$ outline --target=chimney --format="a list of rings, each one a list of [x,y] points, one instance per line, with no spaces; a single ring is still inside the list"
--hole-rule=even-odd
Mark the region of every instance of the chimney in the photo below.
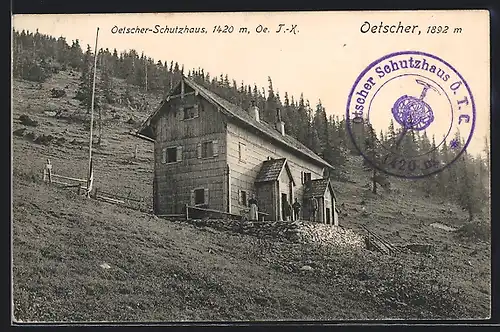
[[[281,111],[278,107],[276,110],[276,128],[284,137],[285,133],[285,124],[282,120],[281,115]]]
[[[255,102],[253,99],[251,102],[251,105],[249,109],[249,114],[252,118],[258,122],[260,122],[259,109],[255,104]]]

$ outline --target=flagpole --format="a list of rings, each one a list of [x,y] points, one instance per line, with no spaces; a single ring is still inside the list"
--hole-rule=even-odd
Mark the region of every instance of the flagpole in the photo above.
[[[99,27],[97,27],[95,47],[94,58],[94,62],[93,85],[92,89],[91,110],[90,130],[89,151],[89,168],[87,186],[87,195],[89,198],[92,188],[92,171],[93,173],[92,166],[92,152],[93,130],[93,121],[94,105],[95,89],[96,79],[97,53],[98,37]]]

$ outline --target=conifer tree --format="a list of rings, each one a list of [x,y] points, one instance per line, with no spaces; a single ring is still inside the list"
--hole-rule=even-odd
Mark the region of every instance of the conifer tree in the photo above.
[[[278,108],[278,104],[275,97],[273,85],[271,77],[268,77],[268,91],[264,113],[264,120],[268,122],[273,123],[277,120],[276,117],[276,109]]]
[[[387,141],[387,146],[390,147],[395,147],[396,141],[396,134],[395,130],[394,123],[393,119],[391,117],[390,123],[388,129],[388,133],[386,137]]]
[[[91,107],[92,91],[93,69],[92,54],[91,50],[90,45],[87,45],[87,49],[83,57],[82,65],[82,69],[80,79],[79,88],[75,98],[81,101],[84,106],[86,107],[87,113],[90,113]]]
[[[376,162],[379,158],[379,151],[378,143],[375,131],[370,123],[367,126],[367,132],[365,138],[365,147],[367,156],[372,162]],[[371,169],[372,191],[375,195],[377,192],[377,176],[378,172],[376,168],[364,159],[365,165]]]
[[[105,56],[102,56],[101,67],[100,71],[101,73],[101,83],[102,87],[103,101],[109,104],[115,103],[114,102],[114,94],[113,89],[112,74],[110,66]]]
[[[483,138],[485,139],[484,149],[483,147],[483,152],[485,155],[486,170],[489,174],[490,170],[490,148],[487,135]]]
[[[69,51],[69,59],[67,60],[72,68],[76,70],[84,70],[83,65],[85,64],[82,61],[83,53],[78,39],[74,40],[71,47]],[[85,61],[84,57],[83,61]]]
[[[462,208],[468,212],[468,221],[472,221],[474,217],[481,212],[484,202],[480,182],[477,174],[468,160],[469,158],[465,151],[456,163],[456,172],[458,180],[456,195],[457,202]]]

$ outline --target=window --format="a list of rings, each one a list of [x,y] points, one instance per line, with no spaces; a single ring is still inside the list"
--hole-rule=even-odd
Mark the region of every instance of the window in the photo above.
[[[177,148],[173,147],[175,148],[167,148],[166,151],[167,154],[166,163],[170,163],[178,161],[177,160]]]
[[[182,146],[176,146],[178,147],[173,147],[163,148],[162,151],[162,163],[173,163],[182,160]]]
[[[203,142],[202,145],[202,158],[206,158],[214,156],[213,155],[213,142]]]
[[[185,106],[183,109],[183,118],[184,120],[196,118],[199,116],[198,105],[194,105],[190,106]]]
[[[191,204],[196,206],[203,205],[207,205],[208,203],[208,189],[204,188],[199,188],[192,190],[191,199]]]
[[[242,190],[240,190],[239,199],[239,203],[240,205],[247,206],[247,192]]]
[[[311,181],[311,173],[307,172],[301,172],[302,176],[302,184],[306,184]]]
[[[196,189],[195,192],[195,205],[205,204],[205,190],[203,189]]]
[[[198,158],[209,158],[214,157],[218,155],[218,143],[217,139],[212,141],[207,141],[199,143],[198,142],[197,151]]]
[[[246,146],[245,144],[240,142],[238,147],[238,151],[239,161],[241,162],[245,162],[246,158]]]

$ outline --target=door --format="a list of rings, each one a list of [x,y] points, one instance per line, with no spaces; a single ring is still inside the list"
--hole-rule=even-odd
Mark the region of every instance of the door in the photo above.
[[[331,222],[331,215],[330,208],[326,208],[326,224],[330,224]]]
[[[286,220],[286,209],[287,195],[286,193],[282,193],[281,196],[281,220]]]

